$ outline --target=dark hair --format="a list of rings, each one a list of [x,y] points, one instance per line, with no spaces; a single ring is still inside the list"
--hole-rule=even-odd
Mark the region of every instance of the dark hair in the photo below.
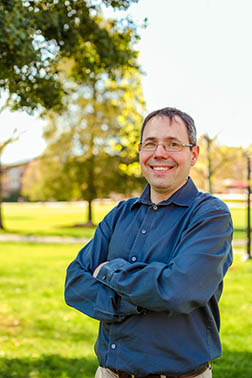
[[[145,127],[149,120],[153,118],[158,116],[161,117],[167,117],[171,119],[172,120],[176,116],[180,117],[184,122],[187,129],[189,140],[191,144],[196,145],[197,143],[197,134],[195,125],[194,121],[191,116],[175,108],[166,107],[158,110],[154,111],[147,115],[143,122],[141,129],[140,140],[142,143],[143,132]]]

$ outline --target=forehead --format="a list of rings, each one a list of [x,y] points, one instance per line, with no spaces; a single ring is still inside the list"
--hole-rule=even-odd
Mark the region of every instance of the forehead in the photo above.
[[[143,141],[147,138],[176,138],[182,141],[189,141],[188,133],[187,128],[183,120],[179,116],[175,115],[172,119],[166,116],[156,116],[150,119],[147,123],[143,131]]]

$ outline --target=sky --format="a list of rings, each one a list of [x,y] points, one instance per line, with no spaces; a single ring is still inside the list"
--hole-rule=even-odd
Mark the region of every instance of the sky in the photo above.
[[[142,80],[142,84],[148,112],[167,106],[176,107],[188,113],[194,118],[199,136],[206,133],[211,137],[218,135],[219,142],[226,145],[247,148],[252,142],[252,26],[252,0],[139,0],[138,4],[132,4],[127,12],[137,22],[141,24],[146,16],[148,20],[147,28],[140,30],[141,39],[135,48],[140,51],[139,62],[145,73]],[[8,164],[25,161],[41,154],[46,146],[42,136],[44,122],[23,112],[11,113],[7,111],[1,114],[0,140],[9,137],[12,129],[17,127],[21,135],[18,142],[8,146],[2,156],[2,162]],[[106,10],[106,15],[116,16],[113,12]]]

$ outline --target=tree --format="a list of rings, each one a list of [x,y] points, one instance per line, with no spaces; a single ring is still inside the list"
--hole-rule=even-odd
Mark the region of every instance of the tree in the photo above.
[[[68,90],[62,80],[59,63],[65,58],[73,57],[75,71],[81,73],[84,81],[88,81],[98,66],[101,73],[111,71],[123,65],[124,66],[136,56],[136,51],[131,47],[132,41],[139,39],[134,23],[129,19],[124,19],[123,23],[112,20],[104,22],[100,12],[101,4],[115,8],[127,9],[130,4],[130,0],[101,0],[99,6],[96,1],[70,0],[63,1],[53,0],[0,0],[0,96],[1,102],[0,113],[8,107],[12,110],[22,109],[32,114],[35,110],[52,109],[57,112],[62,111],[62,100]],[[6,100],[3,102],[4,94],[6,94]],[[3,143],[1,149],[5,148]],[[0,223],[0,228],[4,227]]]
[[[78,86],[72,96],[68,97],[65,106],[66,110],[60,115],[49,113],[50,121],[45,132],[45,137],[49,144],[40,165],[41,179],[39,184],[39,192],[48,199],[82,199],[87,200],[89,205],[88,218],[88,225],[92,225],[92,202],[95,198],[108,196],[112,191],[124,193],[132,191],[132,183],[135,182],[135,188],[139,187],[138,180],[134,179],[137,175],[129,175],[126,169],[136,162],[137,156],[138,131],[143,119],[145,104],[140,83],[140,72],[135,68],[125,70],[123,69],[115,71],[113,79],[104,74],[98,74],[86,85]],[[24,194],[39,199],[36,195],[38,186],[25,184]]]
[[[0,229],[4,229],[4,225],[2,213],[2,176],[3,170],[1,162],[1,157],[2,153],[7,146],[15,141],[20,137],[18,136],[17,135],[17,131],[15,128],[11,137],[3,141],[0,145]]]
[[[217,136],[213,137],[214,138],[208,137],[210,136],[206,134],[201,137],[201,140],[203,144],[204,142],[206,149],[205,147],[205,152],[207,163],[207,168],[206,173],[207,171],[208,192],[213,193],[213,173],[218,169],[218,165],[220,168],[220,164],[218,161],[218,163],[214,168],[213,165],[213,158],[216,153],[216,148],[215,144],[216,142]]]
[[[92,75],[93,67],[98,62],[101,70],[105,71],[125,65],[136,53],[130,46],[132,40],[138,37],[134,24],[129,20],[124,20],[123,26],[114,20],[104,22],[103,18],[100,14],[100,7],[95,1],[71,0],[64,1],[52,0],[0,0],[0,91],[8,91],[8,96],[5,106],[9,106],[12,110],[23,109],[30,112],[41,106],[47,109],[55,108],[59,110],[65,89],[61,81],[58,63],[63,57],[74,57],[77,71],[84,71],[87,78]],[[99,4],[126,9],[131,4],[128,0],[101,0]]]
[[[230,147],[218,144],[217,135],[211,138],[209,135],[205,134],[199,138],[200,152],[200,158],[192,173],[192,176],[201,188],[212,193],[218,189],[217,181],[223,181],[223,179],[232,177],[238,179],[245,173],[241,156],[242,150],[241,148]],[[237,165],[240,165],[241,169],[237,170]]]

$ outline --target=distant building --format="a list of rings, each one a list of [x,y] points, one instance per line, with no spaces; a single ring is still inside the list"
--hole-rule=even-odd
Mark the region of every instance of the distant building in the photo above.
[[[247,181],[244,181],[232,179],[227,179],[223,180],[223,185],[225,189],[225,192],[228,193],[241,194],[245,193],[246,189],[248,188],[248,184]]]
[[[22,188],[22,178],[24,174],[30,163],[30,161],[26,162],[23,162],[14,164],[2,165],[1,172],[2,170],[2,179],[1,177],[2,185],[2,196],[4,200],[17,200],[20,196],[20,195]]]

